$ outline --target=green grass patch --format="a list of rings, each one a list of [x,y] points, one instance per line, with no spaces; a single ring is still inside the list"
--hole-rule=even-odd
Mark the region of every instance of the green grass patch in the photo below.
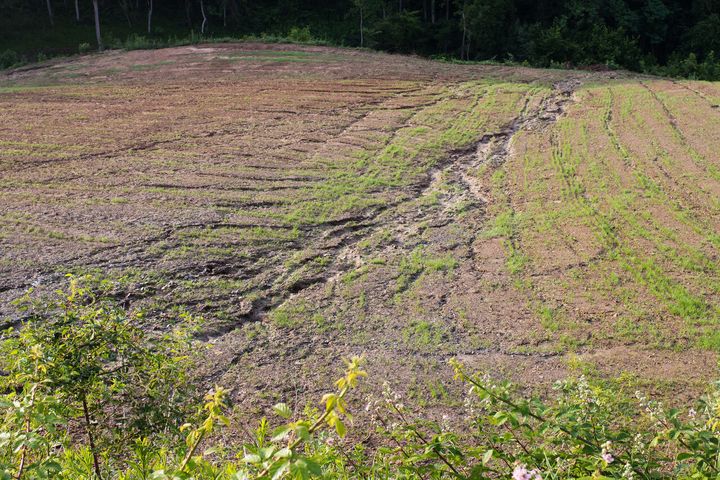
[[[423,348],[432,347],[438,347],[442,342],[447,333],[444,327],[432,322],[424,320],[415,320],[403,328],[402,334],[404,342],[410,346]]]

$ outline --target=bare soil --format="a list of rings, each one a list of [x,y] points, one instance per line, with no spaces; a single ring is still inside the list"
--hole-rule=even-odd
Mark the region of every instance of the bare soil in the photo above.
[[[24,319],[10,302],[31,287],[47,292],[62,285],[65,273],[95,272],[117,281],[117,298],[153,321],[147,328],[166,329],[181,307],[206,318],[200,339],[210,346],[198,371],[200,382],[231,387],[239,411],[251,414],[281,399],[302,404],[330,385],[342,356],[365,354],[374,391],[386,380],[424,408],[452,411],[449,357],[541,390],[573,371],[578,361],[608,375],[630,372],[662,393],[680,397],[700,391],[716,373],[716,329],[720,299],[718,267],[720,110],[716,108],[720,87],[709,83],[660,81],[619,72],[583,72],[482,65],[460,65],[347,49],[245,43],[208,45],[83,56],[3,73],[0,79],[0,316],[8,326]]]

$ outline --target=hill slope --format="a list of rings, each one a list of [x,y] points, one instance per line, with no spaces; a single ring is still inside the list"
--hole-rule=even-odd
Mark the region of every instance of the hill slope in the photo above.
[[[310,394],[339,356],[365,352],[374,378],[386,378],[425,403],[442,405],[447,359],[459,355],[469,365],[503,372],[535,385],[563,376],[575,354],[608,372],[631,371],[650,381],[684,393],[713,376],[718,337],[720,218],[720,86],[711,83],[671,81],[625,75],[446,64],[414,58],[329,48],[252,44],[236,44],[106,53],[12,71],[0,76],[0,253],[2,312],[11,324],[22,317],[9,302],[32,285],[42,290],[60,286],[65,272],[96,272],[117,281],[116,294],[128,307],[142,310],[157,329],[173,319],[179,306],[206,317],[203,338],[213,344],[201,375],[206,381],[233,387],[236,399],[251,403],[279,385],[278,378],[292,378],[294,395]]]

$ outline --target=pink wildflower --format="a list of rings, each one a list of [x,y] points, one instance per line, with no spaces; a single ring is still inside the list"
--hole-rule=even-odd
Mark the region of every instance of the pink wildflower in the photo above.
[[[608,464],[612,463],[614,461],[614,457],[611,452],[612,444],[609,440],[602,445],[602,447],[601,458]]]
[[[512,479],[515,480],[543,480],[540,474],[536,469],[531,470],[527,470],[526,466],[522,465],[519,465],[514,468]]]

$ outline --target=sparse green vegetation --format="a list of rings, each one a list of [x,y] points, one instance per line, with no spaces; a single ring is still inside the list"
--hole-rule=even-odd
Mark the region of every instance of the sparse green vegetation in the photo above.
[[[509,271],[518,275],[561,268],[563,282],[554,276],[540,282],[528,295],[543,295],[538,312],[544,326],[554,332],[565,331],[565,344],[575,335],[585,335],[573,326],[576,322],[571,308],[569,317],[558,323],[550,314],[552,302],[573,302],[571,292],[588,288],[597,293],[585,295],[588,303],[620,300],[625,311],[617,333],[625,338],[655,338],[674,335],[669,322],[651,327],[642,319],[648,311],[661,309],[665,318],[680,318],[695,345],[712,345],[704,339],[718,319],[717,304],[710,291],[718,281],[716,265],[707,261],[708,249],[695,247],[698,243],[711,244],[712,229],[697,208],[707,208],[709,197],[694,184],[687,184],[687,190],[698,192],[692,201],[667,180],[670,171],[685,186],[685,178],[695,174],[678,170],[681,160],[695,165],[700,157],[674,119],[668,122],[662,105],[652,105],[653,96],[641,87],[616,85],[582,91],[582,107],[572,110],[571,118],[559,119],[554,130],[551,154],[541,153],[545,141],[538,136],[522,138],[525,170],[518,170],[519,164],[497,170],[491,175],[499,206],[506,202],[506,207],[497,209],[486,236],[503,238]],[[660,167],[658,160],[679,149],[685,153]],[[636,327],[629,329],[627,315],[637,311]],[[657,128],[668,129],[668,137],[653,139]],[[523,188],[507,199],[508,183]],[[566,258],[552,259],[560,252]],[[588,252],[599,251],[594,257]]]
[[[413,321],[403,329],[403,339],[405,343],[413,347],[426,349],[438,347],[446,334],[440,326],[432,322],[422,320],[417,321]]]
[[[345,441],[357,385],[367,375],[358,356],[346,362],[346,372],[335,384],[335,390],[324,395],[319,408],[308,405],[300,415],[284,402],[272,407],[273,419],[262,417],[246,442],[239,442],[221,435],[233,422],[228,416],[228,390],[215,386],[197,405],[198,415],[178,410],[177,417],[191,420],[179,426],[173,418],[159,417],[167,408],[150,408],[138,393],[189,408],[195,401],[166,392],[183,384],[178,362],[188,348],[183,335],[157,339],[149,349],[133,331],[125,312],[85,289],[81,279],[72,279],[69,289],[50,304],[36,304],[36,308],[48,308],[44,322],[28,324],[19,334],[3,339],[0,348],[8,355],[2,356],[3,389],[20,381],[22,387],[0,396],[0,474],[8,478],[108,479],[112,480],[171,479],[369,478],[373,477],[454,479],[495,478],[713,478],[717,472],[718,446],[716,440],[718,394],[714,390],[689,411],[672,410],[638,392],[633,396],[628,394],[639,382],[627,376],[612,380],[599,380],[585,367],[586,373],[557,383],[549,400],[524,397],[511,383],[468,372],[458,360],[450,360],[456,378],[468,392],[463,402],[464,413],[451,423],[447,417],[437,421],[419,416],[387,385],[381,397],[368,403],[362,421],[375,423],[375,432],[385,443],[375,451],[365,449],[357,440]],[[440,380],[412,388],[419,406],[451,400],[452,394]],[[134,427],[117,436],[112,422],[90,420],[119,410],[124,413],[116,419]],[[416,322],[411,330],[426,346],[437,340],[427,322]],[[66,427],[83,429],[88,439],[87,446],[74,445]],[[133,395],[109,395],[127,391]]]
[[[408,258],[402,258],[399,268],[399,275],[397,279],[397,292],[404,292],[410,285],[422,275],[426,273],[441,272],[450,272],[459,264],[456,260],[448,255],[440,257],[429,255],[423,247],[419,247],[412,251]]]
[[[645,388],[683,413],[713,378],[720,344],[719,179],[714,161],[719,140],[718,85],[601,73],[444,63],[364,51],[251,43],[210,43],[172,49],[91,55],[15,71],[0,81],[4,128],[0,130],[0,329],[12,327],[0,340],[0,478],[147,480],[306,478],[502,479],[536,470],[545,478],[713,478],[715,394],[696,410],[698,421],[651,407],[626,392]],[[346,406],[347,376],[317,410],[318,387],[331,381],[337,359],[347,352],[366,352],[373,381],[357,391],[367,409]],[[476,376],[455,362],[456,384],[446,361],[455,356],[493,374]],[[30,288],[40,310],[30,314],[13,301]],[[57,298],[68,271],[84,282]],[[305,42],[315,28],[289,28],[295,38]],[[349,425],[346,409],[356,413],[353,436],[341,438]],[[188,319],[205,318],[192,335],[183,329]],[[361,375],[358,360],[351,361],[347,375]],[[136,47],[157,38],[134,38]],[[550,379],[568,378],[551,390]],[[576,378],[579,363],[588,378]],[[186,392],[177,382],[200,388]]]
[[[284,304],[274,309],[269,316],[271,322],[277,326],[283,328],[291,328],[300,325],[307,320],[308,316],[309,306],[304,303],[295,304],[291,303],[289,304]],[[320,326],[324,324],[324,320],[321,316],[313,319],[316,325]]]

